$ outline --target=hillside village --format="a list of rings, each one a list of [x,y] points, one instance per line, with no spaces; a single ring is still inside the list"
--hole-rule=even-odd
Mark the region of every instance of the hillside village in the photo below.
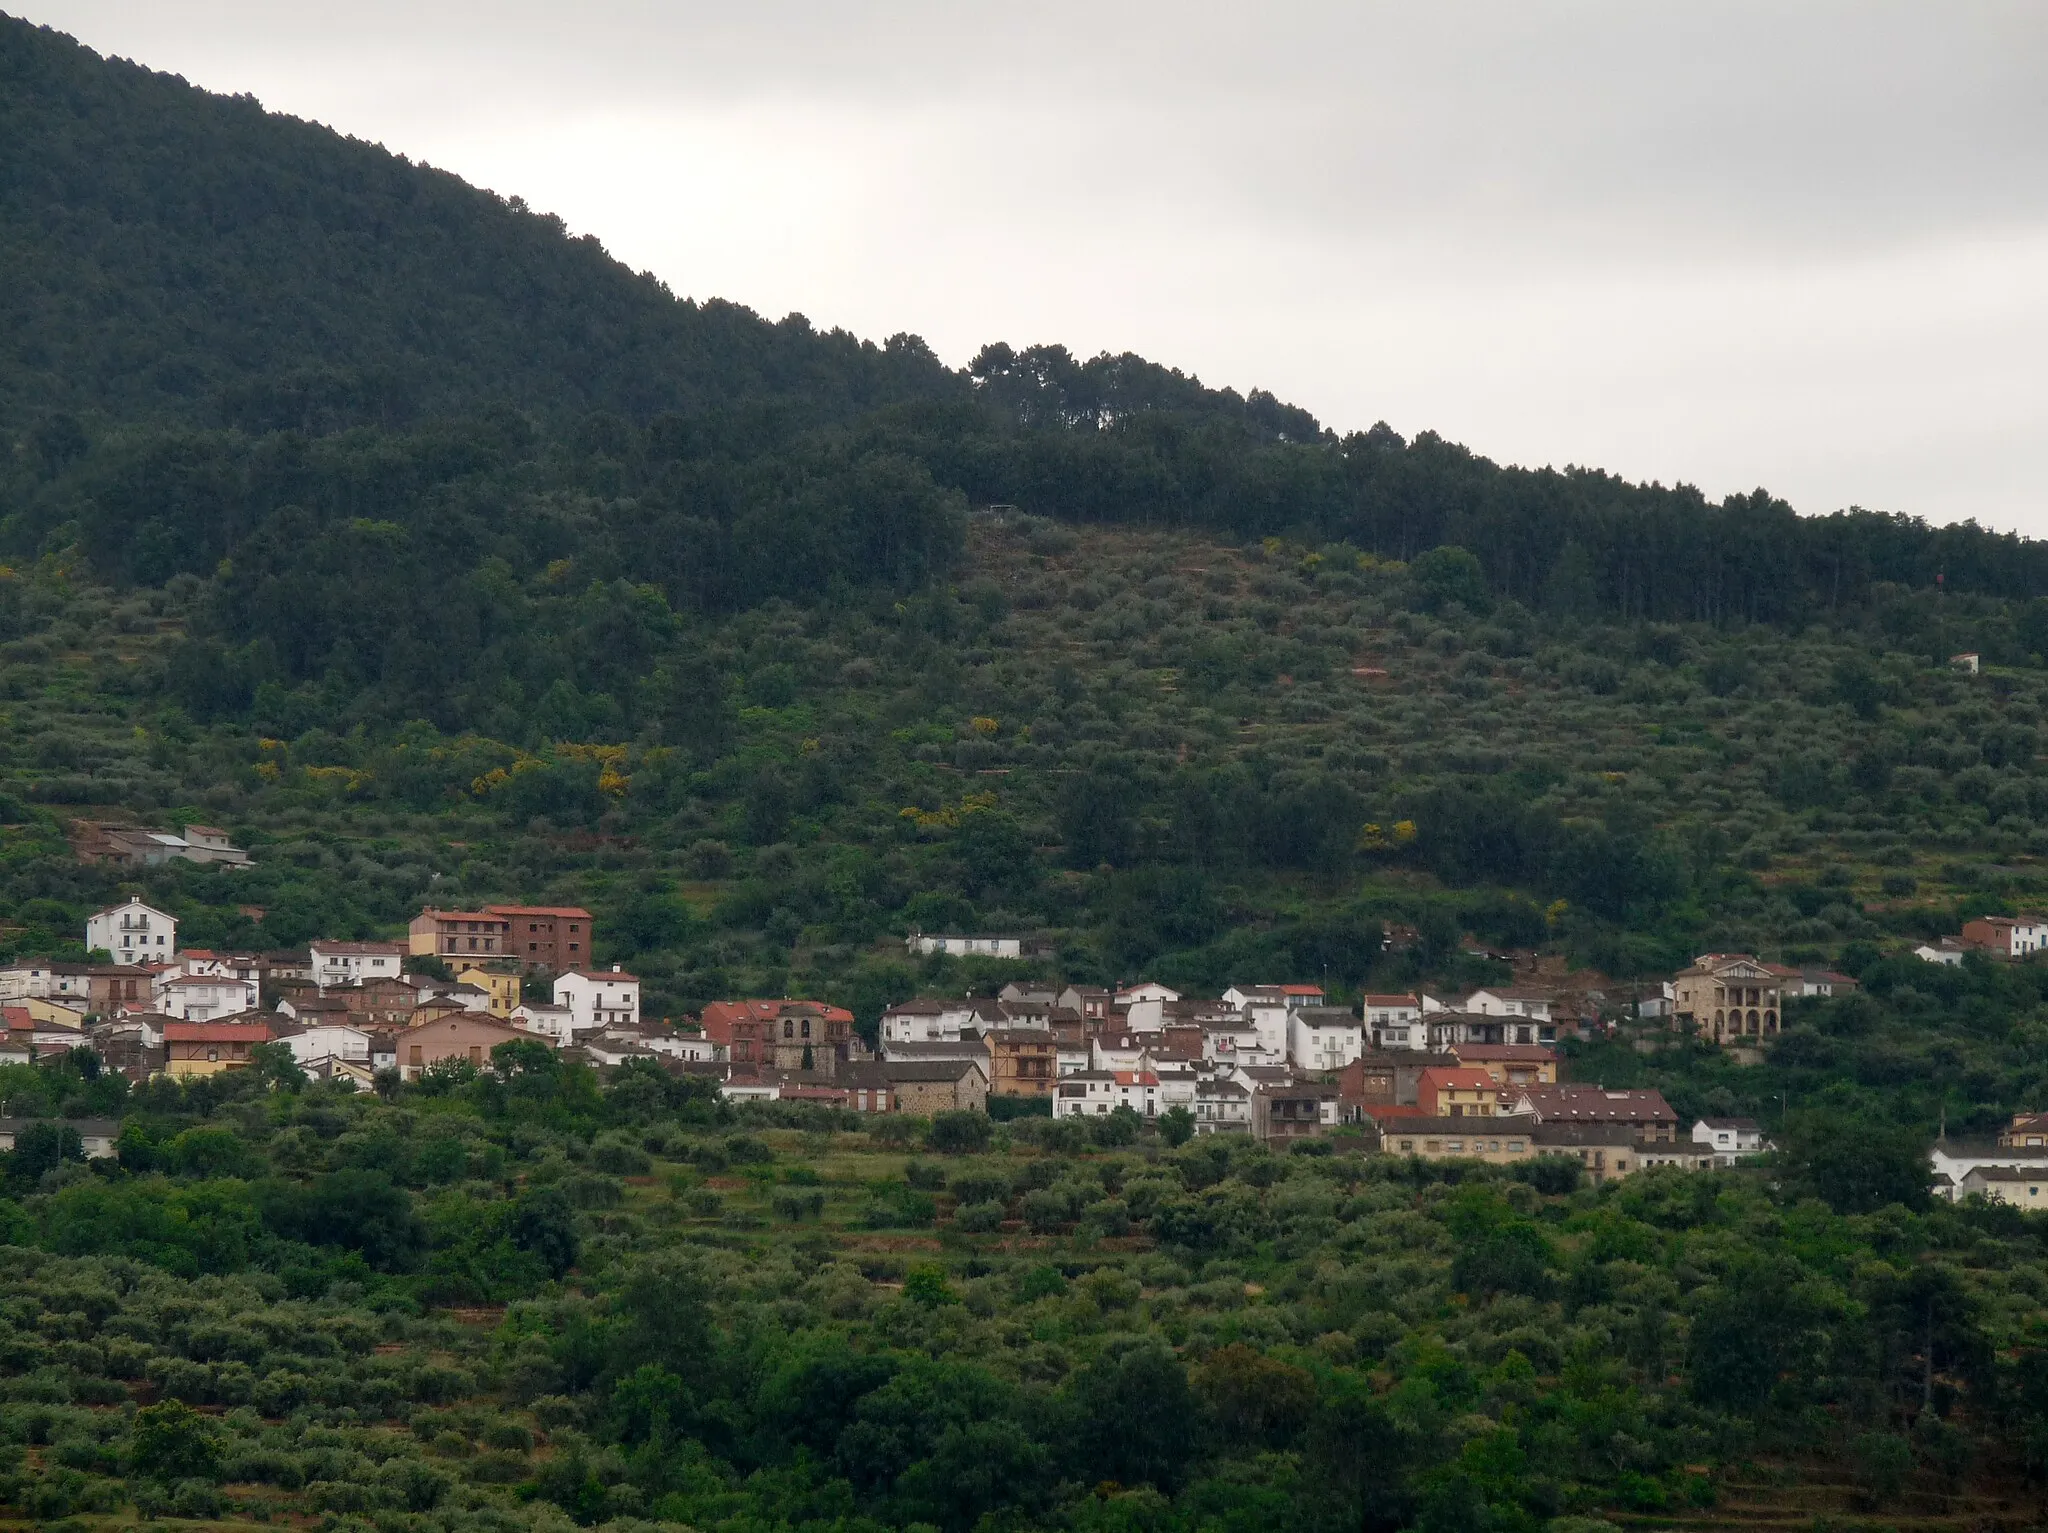
[[[1012,981],[993,997],[919,997],[886,1008],[870,1039],[847,1008],[804,998],[720,1000],[680,1025],[642,1015],[639,978],[617,965],[594,966],[595,918],[582,907],[494,905],[470,911],[422,910],[402,942],[315,940],[303,952],[229,953],[179,947],[176,918],[133,897],[87,919],[89,963],[22,962],[0,972],[6,1031],[0,1063],[32,1063],[84,1049],[135,1083],[157,1075],[180,1079],[245,1068],[277,1046],[309,1077],[369,1089],[487,1067],[506,1046],[544,1047],[603,1073],[638,1067],[702,1079],[729,1102],[800,1102],[862,1114],[1046,1116],[1108,1141],[1150,1125],[1170,1141],[1234,1134],[1276,1146],[1336,1136],[1388,1154],[1508,1165],[1561,1154],[1597,1183],[1653,1166],[1722,1167],[1770,1147],[1756,1120],[1724,1116],[1683,1123],[1659,1091],[1568,1080],[1562,1042],[1612,1036],[1626,1023],[1642,1049],[1660,1032],[1707,1041],[1746,1061],[1780,1031],[1790,1003],[1853,992],[1857,981],[1833,970],[1769,963],[1749,954],[1707,953],[1666,982],[1618,987],[1596,974],[1548,971],[1531,959],[1526,979],[1462,992],[1365,993],[1356,1006],[1336,1005],[1317,983],[1236,984],[1207,999],[1148,980],[1111,989]],[[2039,1132],[1989,1146],[1942,1146],[1934,1159],[1937,1192],[2025,1202],[2048,1163]],[[1989,916],[1920,957],[1947,965],[1969,951],[2008,961],[2048,949],[2048,921]],[[918,935],[911,950],[1021,956],[1023,939]]]

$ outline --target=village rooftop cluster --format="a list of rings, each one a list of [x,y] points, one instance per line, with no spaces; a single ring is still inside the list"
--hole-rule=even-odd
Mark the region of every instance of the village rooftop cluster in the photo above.
[[[1631,988],[1527,959],[1528,976],[1462,993],[1365,994],[1357,1007],[1335,1006],[1317,983],[1237,984],[1208,999],[1148,981],[1111,989],[1012,982],[991,998],[918,997],[885,1010],[872,1047],[844,1007],[791,997],[713,1002],[685,1027],[642,1016],[639,979],[618,966],[596,966],[594,918],[581,907],[490,905],[471,911],[422,910],[402,942],[316,940],[303,952],[231,954],[180,948],[172,915],[133,898],[88,918],[86,949],[113,962],[24,962],[0,971],[1,1061],[25,1062],[83,1046],[132,1079],[197,1076],[249,1066],[259,1045],[282,1044],[309,1076],[374,1088],[382,1077],[415,1081],[434,1068],[486,1067],[501,1044],[535,1041],[603,1071],[634,1063],[704,1079],[728,1100],[806,1102],[868,1115],[990,1111],[991,1098],[1062,1119],[1169,1123],[1188,1135],[1241,1135],[1276,1144],[1346,1132],[1363,1135],[1390,1154],[1510,1165],[1539,1156],[1567,1155],[1599,1182],[1657,1165],[1724,1166],[1770,1147],[1756,1121],[1718,1117],[1683,1125],[1660,1093],[1563,1079],[1559,1039],[1609,1032],[1623,1019],[1654,1023],[1746,1055],[1780,1032],[1788,1001],[1854,989],[1848,975],[1766,962],[1750,954],[1705,953],[1668,981]],[[2017,1129],[1995,1145],[1946,1146],[1935,1157],[1937,1192],[2026,1203],[2048,1185],[2048,1136]],[[1943,947],[2013,959],[2048,950],[2048,924],[2032,918],[1985,917]],[[908,939],[913,953],[1021,958],[1027,938],[925,936]]]

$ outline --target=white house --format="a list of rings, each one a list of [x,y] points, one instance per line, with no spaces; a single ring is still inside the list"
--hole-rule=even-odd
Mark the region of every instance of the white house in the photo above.
[[[403,944],[376,942],[350,942],[321,940],[310,944],[310,962],[315,982],[321,990],[379,979],[398,979],[409,949]]]
[[[1150,1044],[1145,1037],[1128,1034],[1098,1034],[1092,1041],[1091,1071],[1133,1071],[1145,1068],[1149,1065],[1148,1051]]]
[[[511,1012],[509,1020],[514,1027],[545,1039],[557,1048],[568,1047],[574,1040],[574,1014],[568,1006],[525,1002]]]
[[[1517,987],[1480,988],[1464,996],[1438,996],[1424,991],[1420,997],[1422,1012],[1453,1011],[1483,1016],[1520,1016],[1546,1020],[1550,1019],[1553,999],[1549,991]]]
[[[614,964],[609,971],[571,972],[558,978],[554,985],[554,1004],[568,1007],[573,1016],[572,1026],[578,1033],[618,1025],[637,1027],[640,1013],[640,980]]]
[[[883,1013],[880,1025],[880,1040],[883,1044],[923,1042],[958,1042],[964,1031],[979,1031],[998,1025],[1033,1025],[1028,1022],[1012,1023],[1005,1019],[1000,1008],[993,1003],[973,999],[949,1000],[934,998],[918,998],[891,1008]]]
[[[1998,957],[2017,958],[2048,949],[2048,922],[2038,916],[2025,915],[2018,917],[1982,916],[1965,923],[1961,933],[1963,939]]]
[[[1196,1090],[1207,1077],[1192,1064],[1171,1062],[1155,1065],[1153,1074],[1158,1078],[1160,1111],[1165,1112],[1179,1106],[1193,1114]]]
[[[1412,994],[1368,994],[1363,997],[1364,1024],[1376,1048],[1406,1048],[1419,1044],[1422,1010],[1419,998]]]
[[[1114,1005],[1124,1007],[1143,1001],[1177,1001],[1183,998],[1181,993],[1156,982],[1142,982],[1133,986],[1118,990],[1114,997]]]
[[[642,1046],[654,1054],[667,1056],[688,1062],[707,1063],[716,1061],[721,1055],[721,1047],[701,1032],[651,1034],[643,1031],[636,1036]]]
[[[2035,1177],[2048,1176],[2048,1148],[2003,1146],[1987,1142],[1967,1142],[1942,1139],[1936,1142],[1930,1154],[1931,1181],[1936,1195],[1955,1201],[1965,1195],[1962,1190],[1971,1173],[1985,1169],[2016,1171]]]
[[[78,1136],[82,1155],[87,1159],[101,1159],[116,1156],[120,1124],[116,1119],[65,1119],[56,1121],[60,1127],[72,1129]],[[0,1118],[0,1151],[12,1151],[18,1134],[36,1123],[50,1120]]]
[[[1759,1126],[1754,1120],[1743,1118],[1704,1118],[1695,1123],[1692,1133],[1693,1143],[1712,1152],[1716,1165],[1732,1166],[1741,1158],[1761,1153],[1769,1147]]]
[[[1809,967],[1801,971],[1798,979],[1788,984],[1786,993],[1794,995],[1828,997],[1853,992],[1857,987],[1857,982],[1851,977],[1831,970]]]
[[[1954,1201],[1962,1201],[1976,1195],[1986,1201],[2037,1211],[2048,1207],[2048,1175],[2040,1168],[1986,1167],[1973,1168],[1951,1194]]]
[[[1289,1021],[1288,1058],[1298,1068],[1319,1071],[1339,1071],[1362,1055],[1364,1045],[1363,1023],[1346,1009],[1334,1007],[1304,1007],[1291,1012]]]
[[[0,1002],[15,1003],[29,999],[49,999],[54,993],[56,981],[52,965],[46,961],[25,961],[0,972]]]
[[[179,975],[162,981],[153,987],[153,1001],[156,1011],[176,1020],[198,1022],[215,1020],[254,1010],[260,1000],[255,982],[224,976]]]
[[[1150,1071],[1089,1070],[1062,1078],[1058,1084],[1054,1104],[1054,1116],[1060,1118],[1105,1115],[1120,1107],[1129,1107],[1141,1116],[1156,1117],[1161,1110],[1159,1078]]]
[[[1217,1020],[1203,1025],[1203,1051],[1205,1059],[1233,1063],[1239,1056],[1248,1054],[1263,1057],[1265,1052],[1261,1044],[1259,1028],[1248,1019],[1240,1018],[1234,1021]]]
[[[1324,1005],[1326,997],[1322,987],[1310,984],[1277,984],[1273,985],[1233,985],[1222,993],[1221,1000],[1240,1011],[1258,1002],[1267,1002],[1292,1008]]]
[[[981,956],[1008,959],[1021,959],[1024,955],[1024,938],[1018,936],[1002,935],[975,936],[967,935],[939,935],[915,933],[905,940],[908,950],[915,955]]]
[[[106,950],[116,963],[131,964],[170,962],[176,955],[178,921],[168,914],[133,898],[88,917],[84,942],[88,951]]]
[[[735,1077],[728,1080],[719,1087],[719,1096],[726,1101],[779,1101],[781,1094],[781,1081],[773,1079],[765,1080],[755,1077]]]
[[[1945,966],[1960,966],[1965,955],[1970,949],[1949,937],[1940,938],[1938,945],[1920,944],[1912,950],[1915,956],[1924,961]]]
[[[1293,1008],[1287,1004],[1283,996],[1251,999],[1243,1008],[1244,1015],[1256,1030],[1259,1049],[1276,1059],[1284,1059],[1288,1053]]]
[[[1213,1078],[1197,1084],[1194,1104],[1195,1134],[1200,1135],[1220,1133],[1249,1133],[1251,1126],[1251,1091],[1235,1079]]]
[[[368,1067],[371,1057],[371,1035],[367,1030],[350,1025],[323,1022],[301,1028],[278,1029],[279,1041],[291,1049],[294,1059],[303,1067],[323,1059],[331,1058]]]

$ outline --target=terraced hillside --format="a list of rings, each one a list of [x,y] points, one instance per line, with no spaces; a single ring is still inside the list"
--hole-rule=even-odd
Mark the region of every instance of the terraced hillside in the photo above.
[[[394,932],[422,903],[517,897],[585,901],[601,911],[608,953],[648,976],[663,1009],[790,984],[873,1006],[915,982],[890,945],[911,927],[1018,926],[1056,937],[1063,971],[1084,979],[1154,969],[1171,979],[1216,986],[1257,966],[1325,972],[1340,986],[1413,977],[1413,957],[1378,955],[1376,933],[1390,921],[1423,927],[1449,962],[1459,929],[1501,946],[1557,945],[1616,974],[1667,971],[1701,949],[1753,949],[1796,959],[1933,934],[2040,892],[2048,797],[2036,730],[2048,672],[2022,666],[1958,675],[1945,661],[1968,605],[1900,592],[1870,630],[1609,626],[1435,599],[1413,568],[1330,547],[1060,525],[1032,517],[973,517],[957,580],[901,599],[781,601],[687,628],[701,729],[692,745],[545,708],[504,736],[382,721],[267,690],[240,716],[195,717],[187,629],[203,615],[197,581],[120,594],[44,565],[0,580],[8,634],[0,659],[13,951],[61,949],[115,880],[70,866],[60,833],[72,819],[198,818],[224,822],[259,852],[254,873],[152,873],[142,885],[183,914],[196,944],[283,943]],[[1935,624],[1910,650],[1883,631]]]

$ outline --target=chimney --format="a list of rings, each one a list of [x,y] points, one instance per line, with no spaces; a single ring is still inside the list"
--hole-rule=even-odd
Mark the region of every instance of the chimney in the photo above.
[[[617,973],[622,972],[622,966],[615,963],[612,967],[612,972]]]

